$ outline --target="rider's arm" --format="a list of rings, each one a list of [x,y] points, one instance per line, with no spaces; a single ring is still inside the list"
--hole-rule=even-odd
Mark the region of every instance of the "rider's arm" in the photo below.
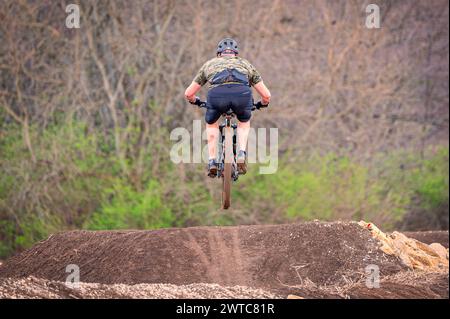
[[[186,90],[185,92],[185,96],[187,100],[191,102],[195,102],[196,98],[196,93],[201,89],[201,85],[194,81],[193,81]]]
[[[262,104],[264,105],[268,105],[270,101],[271,96],[270,92],[263,82],[262,78],[260,74],[253,65],[248,62],[247,60],[243,59],[241,59],[246,66],[249,72],[249,77],[250,83],[255,89],[261,97],[262,99]]]
[[[195,102],[196,98],[196,94],[207,81],[207,79],[204,71],[206,67],[208,62],[206,62],[200,69],[196,75],[194,79],[187,89],[186,88],[185,95],[186,99],[190,102]]]
[[[257,83],[254,86],[255,89],[261,97],[262,99],[262,104],[264,105],[268,105],[270,101],[271,96],[270,92],[262,80]]]

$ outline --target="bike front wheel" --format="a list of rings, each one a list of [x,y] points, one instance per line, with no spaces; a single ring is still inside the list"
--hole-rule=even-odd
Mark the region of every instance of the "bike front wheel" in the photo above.
[[[222,176],[223,181],[222,194],[222,208],[227,210],[230,206],[231,200],[231,188],[232,168],[233,158],[234,160],[233,151],[233,129],[230,127],[225,127],[224,130],[225,130],[224,135],[225,140],[224,147],[224,168]]]

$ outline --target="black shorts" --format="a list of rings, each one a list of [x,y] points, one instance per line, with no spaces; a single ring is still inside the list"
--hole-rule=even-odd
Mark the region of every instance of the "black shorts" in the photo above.
[[[236,115],[237,119],[241,122],[246,122],[250,120],[252,111],[253,103],[252,93],[250,87],[242,84],[225,84],[213,88],[208,92],[207,99],[207,108],[205,116],[205,121],[209,124],[215,123],[223,113],[225,113],[231,108]]]

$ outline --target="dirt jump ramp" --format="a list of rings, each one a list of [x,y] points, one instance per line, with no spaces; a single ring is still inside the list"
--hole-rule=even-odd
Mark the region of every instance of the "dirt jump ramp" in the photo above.
[[[333,285],[348,281],[360,279],[366,266],[373,264],[378,266],[382,275],[390,275],[405,269],[405,265],[396,257],[383,253],[379,248],[380,242],[356,222],[336,222],[330,223],[310,222],[297,224],[224,227],[201,227],[166,229],[147,231],[72,231],[55,234],[26,251],[9,259],[0,268],[0,278],[33,277],[65,282],[67,276],[66,267],[72,263],[80,268],[80,281],[89,283],[122,284],[160,283],[180,285],[186,285],[194,283],[210,283],[225,286],[234,286],[238,285],[266,289],[273,291],[289,286],[302,285],[305,279],[319,285]]]

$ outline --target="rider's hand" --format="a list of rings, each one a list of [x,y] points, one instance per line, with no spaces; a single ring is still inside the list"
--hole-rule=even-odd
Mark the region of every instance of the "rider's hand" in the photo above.
[[[255,105],[256,108],[258,109],[268,107],[269,104],[262,104],[261,100],[260,102],[259,100]]]
[[[200,104],[200,100],[199,97],[195,97],[195,99],[193,100],[189,100],[189,103],[194,105],[198,105]]]

